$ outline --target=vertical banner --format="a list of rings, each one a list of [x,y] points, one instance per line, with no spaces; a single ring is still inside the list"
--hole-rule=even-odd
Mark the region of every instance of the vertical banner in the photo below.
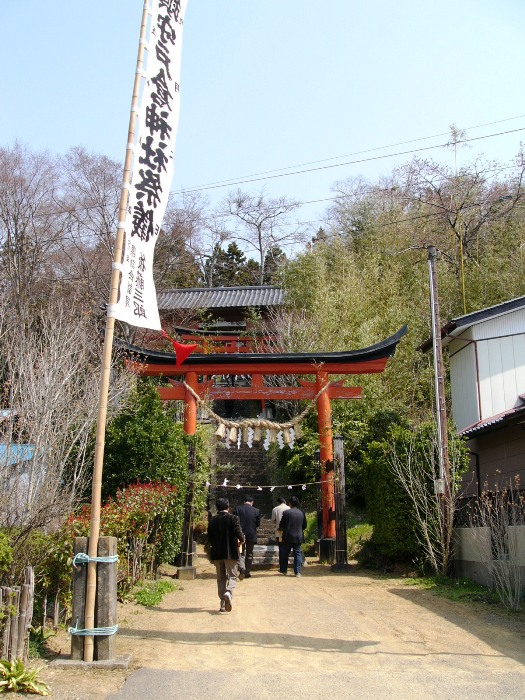
[[[134,159],[125,222],[119,222],[119,227],[124,227],[125,243],[118,302],[115,307],[114,317],[134,326],[160,330],[161,326],[158,312],[153,274],[153,255],[168,200],[172,180],[174,152],[180,105],[180,75],[183,20],[188,0],[151,0],[151,21],[147,63],[144,72],[144,89],[137,117],[138,123],[137,141],[134,147]]]

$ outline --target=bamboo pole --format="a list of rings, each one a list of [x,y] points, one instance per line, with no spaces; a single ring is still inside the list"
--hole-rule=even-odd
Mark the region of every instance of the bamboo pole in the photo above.
[[[92,494],[90,528],[88,554],[90,558],[97,556],[100,527],[101,492],[108,396],[115,320],[111,311],[118,300],[120,277],[119,269],[122,258],[124,239],[124,224],[129,193],[128,189],[133,159],[133,147],[135,140],[136,121],[139,102],[139,95],[150,1],[144,0],[136,69],[130,114],[126,155],[123,173],[123,184],[120,197],[119,210],[119,220],[116,237],[103,351],[103,362],[101,374],[94,463],[92,482]],[[92,629],[95,625],[96,580],[96,562],[90,561],[87,566],[85,629]],[[84,643],[84,661],[93,662],[94,644],[93,636],[86,636]]]

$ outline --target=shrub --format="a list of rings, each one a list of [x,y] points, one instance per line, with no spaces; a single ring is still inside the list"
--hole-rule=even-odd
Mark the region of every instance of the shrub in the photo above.
[[[347,531],[347,541],[348,557],[351,559],[355,559],[359,558],[362,550],[372,538],[374,529],[372,525],[368,523],[360,523],[348,528]]]
[[[12,552],[12,556],[6,560],[6,565],[2,579],[9,585],[21,585],[25,579],[25,568],[30,565],[33,569],[35,586],[34,597],[34,618],[41,621],[45,616],[48,601],[55,601],[54,609],[58,613],[70,610],[71,596],[71,572],[70,555],[71,549],[69,539],[62,531],[47,533],[37,530],[24,533],[20,533],[16,530],[11,530],[12,551],[8,542],[7,546]],[[0,557],[3,549],[0,543]]]
[[[117,537],[117,552],[119,556],[117,589],[121,599],[128,595],[131,589],[139,580],[153,574],[161,561],[164,539],[180,536],[179,519],[175,516],[180,495],[176,486],[165,483],[142,484],[138,483],[117,491],[115,498],[110,498],[101,510],[100,535]],[[90,506],[85,506],[79,513],[70,517],[65,527],[70,537],[70,551],[72,552],[73,536],[88,536],[90,519]]]
[[[186,493],[190,478],[188,464],[189,447],[195,447],[195,470],[192,475],[193,511],[198,516],[203,508],[207,494],[205,483],[209,473],[209,439],[205,428],[199,427],[195,436],[185,435],[182,423],[176,423],[173,409],[162,404],[155,386],[147,380],[137,382],[137,389],[130,398],[127,407],[107,426],[103,482],[103,496],[116,498],[119,491],[135,483],[166,483],[176,486],[178,496],[170,506],[170,513],[163,520],[163,538],[156,546],[157,561],[172,562],[180,552]]]
[[[10,545],[8,536],[4,533],[0,532],[0,573],[8,571],[13,559],[12,550]]]
[[[184,497],[186,487],[188,458],[187,445],[182,424],[174,422],[174,417],[171,410],[163,405],[158,394],[156,387],[147,381],[138,381],[136,390],[129,399],[128,405],[108,426],[106,434],[103,480],[103,497],[114,497],[119,489],[136,482],[165,482],[176,484]]]
[[[304,533],[304,544],[303,548],[306,555],[311,556],[316,553],[316,545],[318,537],[317,518],[317,512],[311,513],[306,513],[307,527]]]
[[[420,548],[417,537],[412,505],[408,496],[403,488],[390,469],[388,462],[388,455],[389,445],[384,441],[370,443],[364,456],[365,470],[364,483],[368,514],[374,529],[370,542],[371,546],[382,559],[389,560],[411,560],[420,554]]]

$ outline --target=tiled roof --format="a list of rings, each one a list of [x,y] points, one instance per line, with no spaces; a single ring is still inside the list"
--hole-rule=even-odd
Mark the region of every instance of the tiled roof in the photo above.
[[[235,308],[244,307],[264,307],[282,305],[284,297],[284,290],[274,286],[248,286],[242,287],[195,288],[187,289],[174,289],[158,294],[157,301],[159,310],[163,311],[175,309],[187,309],[214,308],[218,309],[231,307]]]

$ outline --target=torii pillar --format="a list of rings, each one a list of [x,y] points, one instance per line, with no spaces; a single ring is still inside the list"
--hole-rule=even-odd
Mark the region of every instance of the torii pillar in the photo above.
[[[187,389],[185,389],[184,404],[184,433],[187,435],[195,435],[197,427],[197,402],[193,394]],[[185,376],[186,383],[196,394],[198,391],[198,374],[194,371],[188,371]]]
[[[189,480],[187,486],[184,514],[181,561],[177,571],[177,579],[193,580],[196,576],[196,569],[193,565],[193,515],[192,511],[193,491],[193,475],[195,471],[195,445],[188,445],[188,466]],[[197,428],[197,402],[194,396],[189,390],[185,388],[184,407],[184,431],[186,435],[195,436]],[[186,384],[196,393],[198,389],[198,374],[194,371],[188,371],[185,377]]]
[[[320,444],[321,490],[323,523],[322,536],[319,548],[319,557],[321,561],[332,561],[334,552],[336,532],[333,447],[330,398],[326,390],[317,398],[318,420],[318,427]],[[321,391],[329,382],[328,372],[318,372],[316,376],[316,386],[317,392]]]

